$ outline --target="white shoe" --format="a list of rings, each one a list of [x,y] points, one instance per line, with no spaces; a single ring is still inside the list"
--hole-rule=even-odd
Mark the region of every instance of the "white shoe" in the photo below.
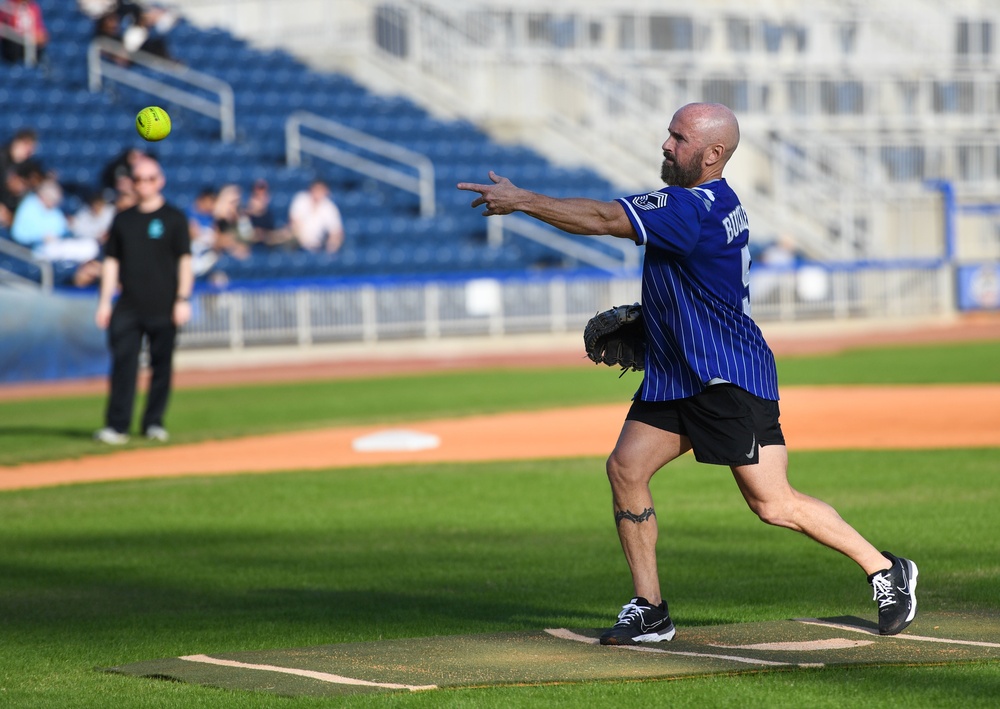
[[[125,433],[121,433],[109,427],[105,427],[95,432],[93,436],[94,440],[109,445],[123,445],[129,442],[129,435]]]
[[[150,426],[145,433],[145,438],[151,441],[166,442],[169,440],[169,434],[166,429],[160,426]]]

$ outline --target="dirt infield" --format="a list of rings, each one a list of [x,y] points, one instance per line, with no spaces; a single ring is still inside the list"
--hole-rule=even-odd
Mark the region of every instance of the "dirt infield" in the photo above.
[[[403,430],[375,426],[345,427],[192,444],[130,450],[75,459],[0,468],[0,490],[115,479],[312,469],[388,464],[530,459],[606,455],[613,446],[628,404],[621,404],[426,421],[406,425]],[[964,386],[899,386],[789,387],[784,390],[782,424],[789,445],[797,450],[894,448],[923,449],[962,446],[1000,446],[1000,385],[972,385]],[[437,440],[436,446],[417,450],[356,450],[357,439],[380,434],[406,443],[406,434],[419,434]]]
[[[629,402],[611,405],[428,421],[405,425],[405,431],[389,431],[393,435],[418,434],[436,439],[437,445],[419,450],[356,450],[358,438],[386,433],[384,426],[345,427],[194,444],[127,450],[63,461],[0,467],[0,490],[119,479],[311,469],[388,464],[527,459],[606,455],[613,446]],[[785,387],[782,392],[782,424],[790,449],[919,449],[973,446],[1000,446],[1000,385]],[[510,353],[425,357],[411,355],[406,357],[269,366],[238,366],[180,371],[176,380],[179,387],[385,374],[478,366],[528,366],[524,356],[512,358]],[[777,354],[829,351],[873,344],[1000,339],[1000,318],[980,318],[916,329],[900,328],[835,336],[769,336]],[[103,380],[0,388],[0,400],[104,391]],[[568,345],[531,358],[531,366],[556,365],[594,366],[581,358],[579,344]]]

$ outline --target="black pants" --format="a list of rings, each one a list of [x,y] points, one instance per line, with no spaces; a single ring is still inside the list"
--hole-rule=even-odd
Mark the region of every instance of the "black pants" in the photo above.
[[[106,413],[106,426],[123,433],[129,432],[132,420],[143,335],[148,339],[152,374],[143,418],[141,431],[145,432],[151,426],[162,426],[171,390],[172,376],[172,360],[177,331],[171,316],[142,316],[132,311],[116,308],[113,312],[108,331],[108,342],[112,357],[110,392]]]

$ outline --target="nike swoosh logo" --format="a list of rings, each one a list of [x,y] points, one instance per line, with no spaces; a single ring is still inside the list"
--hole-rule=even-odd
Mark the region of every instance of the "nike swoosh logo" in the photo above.
[[[905,565],[902,566],[903,586],[897,586],[897,590],[908,597],[910,592],[909,589],[910,585],[906,567]]]
[[[649,624],[647,624],[644,620],[640,620],[640,627],[641,631],[645,632],[656,628],[661,625],[662,625],[663,621],[659,621]]]
[[[749,459],[753,458],[756,447],[756,442],[755,433],[754,433],[751,447],[749,452],[744,456]]]

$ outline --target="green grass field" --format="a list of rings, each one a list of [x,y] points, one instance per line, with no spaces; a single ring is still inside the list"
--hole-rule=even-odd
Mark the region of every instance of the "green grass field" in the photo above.
[[[654,682],[611,682],[538,687],[502,687],[346,697],[332,701],[281,698],[110,675],[95,669],[161,657],[422,636],[607,625],[631,590],[612,520],[602,459],[582,458],[562,461],[414,466],[109,483],[0,493],[0,707],[587,707],[629,704],[677,706],[946,707],[996,706],[1000,685],[1000,663],[787,671]],[[660,560],[664,586],[677,627],[826,615],[874,616],[870,589],[854,564],[791,532],[764,526],[747,510],[726,470],[696,464],[687,456],[653,479],[661,528]],[[914,557],[921,566],[921,608],[930,611],[994,611],[999,607],[1000,542],[995,519],[1000,497],[1000,449],[941,451],[791,452],[792,484],[830,502],[876,544]],[[400,378],[178,391],[168,421],[177,442],[332,424],[401,420],[625,399],[639,381],[601,369],[464,372]],[[1000,381],[1000,343],[850,352],[842,356],[787,359],[779,364],[783,384],[865,382]],[[0,403],[1,465],[95,452],[89,436],[100,420],[101,398],[78,397]]]

